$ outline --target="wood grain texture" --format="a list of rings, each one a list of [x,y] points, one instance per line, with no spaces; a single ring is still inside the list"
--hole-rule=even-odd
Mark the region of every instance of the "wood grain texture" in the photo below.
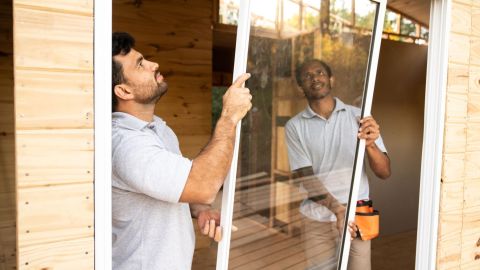
[[[448,53],[449,57],[449,62],[453,63],[462,64],[469,64],[470,58],[469,60],[470,54],[470,36],[461,34],[454,33],[450,33],[449,45],[449,49]]]
[[[212,10],[212,0],[177,0],[159,1],[147,0],[141,1],[136,5],[129,1],[113,0],[113,31],[125,31],[130,33],[136,38],[136,49],[142,53],[146,58],[159,64],[159,68],[169,85],[168,93],[157,103],[156,114],[163,118],[178,136],[183,154],[191,158],[195,156],[205,146],[211,133],[211,114],[212,38],[211,20]]]
[[[47,185],[56,185],[69,183],[88,182],[93,182],[93,130],[89,129],[74,129],[70,130],[47,130],[17,131],[17,184],[19,188]]]
[[[16,69],[29,68],[36,68],[42,70],[71,70],[89,72],[93,71],[93,17],[89,16],[67,14],[49,11],[29,9],[21,6],[14,8],[15,26],[15,30],[14,37],[16,41],[22,41],[15,44],[15,63]]]
[[[451,31],[453,32],[463,34],[470,35],[471,31],[472,23],[472,9],[470,5],[467,5],[463,3],[459,3],[454,1],[452,3],[452,15],[451,13],[453,24],[452,22]]]
[[[57,242],[67,240],[93,236],[93,219],[94,215],[93,190],[93,183],[82,184],[62,185],[45,187],[27,188],[20,189],[17,195],[18,205],[18,239],[20,248],[44,243]]]
[[[64,13],[68,13],[88,15],[93,16],[93,0],[70,0],[66,1],[62,0],[44,0],[40,1],[24,0],[15,0],[16,5],[31,9],[35,9],[55,11]]]
[[[480,57],[479,18],[479,1],[463,0],[453,0],[452,5],[452,24],[450,40],[448,76],[446,115],[444,148],[443,177],[440,216],[440,225],[437,253],[437,269],[480,269],[480,248],[478,244],[480,240],[480,200],[478,195],[480,191],[480,68]]]
[[[19,257],[19,270],[42,269],[77,270],[85,270],[94,269],[94,241],[93,237],[84,237],[86,238],[73,239],[65,241],[48,243],[44,244],[27,246],[19,249],[19,253],[23,256]]]
[[[15,74],[15,107],[16,141],[17,209],[18,269],[93,269],[93,218],[94,214],[93,203],[93,40],[93,0],[74,0],[70,1],[54,0],[39,1],[27,0],[13,0],[15,33],[14,32],[15,50],[14,70]]]
[[[56,72],[39,70],[17,70],[16,91],[17,95],[16,104],[16,113],[17,117],[16,126],[17,130],[30,129],[89,129],[93,128],[93,73],[79,73],[60,71]]]

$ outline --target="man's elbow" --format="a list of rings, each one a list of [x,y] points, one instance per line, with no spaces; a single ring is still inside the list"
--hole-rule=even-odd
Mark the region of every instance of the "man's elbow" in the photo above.
[[[377,171],[376,176],[384,180],[388,179],[391,175],[391,170],[389,169],[384,171],[378,172]]]

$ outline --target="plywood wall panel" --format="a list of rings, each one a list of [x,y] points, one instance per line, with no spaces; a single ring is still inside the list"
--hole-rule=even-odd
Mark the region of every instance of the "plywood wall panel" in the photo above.
[[[450,35],[449,44],[449,62],[452,63],[463,64],[467,64],[468,66],[470,59],[470,36],[455,33],[451,33]]]
[[[454,22],[451,26],[451,31],[457,33],[465,34],[469,35],[471,33],[472,21],[471,10],[471,6],[463,3],[459,3],[455,1],[452,4],[452,19],[455,23]]]
[[[476,66],[472,65],[470,66],[469,75],[469,88],[468,90],[470,94],[480,94],[480,66]]]
[[[480,203],[478,195],[480,191],[480,145],[479,141],[480,121],[480,67],[480,47],[478,41],[478,9],[472,5],[478,5],[480,1],[466,1],[452,0],[452,25],[450,37],[446,116],[444,150],[443,172],[443,176],[440,217],[447,215],[448,207],[452,204],[458,207],[455,211],[457,215],[461,215],[456,222],[456,228],[460,227],[460,234],[455,237],[461,238],[460,251],[458,239],[444,238],[439,231],[437,258],[437,269],[480,269],[480,226]],[[460,152],[455,158],[447,153],[455,149],[460,150],[464,148],[463,159]],[[441,219],[439,224],[440,228],[453,224],[447,220]],[[463,177],[454,182],[449,181],[456,175],[463,175]],[[464,133],[452,127],[458,127],[462,125],[466,128]],[[460,185],[463,191],[462,197],[458,197]],[[462,199],[462,206],[458,208],[460,199]],[[465,88],[466,80],[468,78],[468,84]],[[459,95],[463,95],[460,102]],[[445,174],[450,177],[444,178]]]
[[[93,17],[30,9],[21,7],[15,7],[15,38],[23,42],[16,42],[15,49],[16,56],[15,63],[17,69],[24,68],[37,68],[42,70],[49,69],[62,69],[92,71],[93,67],[93,31]]]
[[[465,156],[464,152],[459,154],[444,154],[443,160],[442,177],[443,182],[447,183],[448,182],[454,182],[463,181],[465,177]]]
[[[93,157],[94,153],[93,138],[93,0],[74,0],[70,1],[56,0],[36,1],[30,0],[13,0],[14,5],[15,43],[15,106],[17,168],[17,184],[18,269],[93,269]]]
[[[93,183],[93,130],[83,129],[75,129],[73,130],[38,130],[17,132],[17,185],[21,188],[26,187],[46,185],[56,185],[69,183],[88,182]]]
[[[88,237],[86,238],[73,239],[65,241],[48,243],[37,245],[33,245],[19,249],[19,253],[23,255],[19,257],[19,265],[18,269],[23,270],[53,269],[57,270],[83,270],[94,269],[94,244],[93,237]]]
[[[18,199],[18,233],[19,247],[22,248],[27,246],[50,242],[54,242],[93,236],[93,215],[94,201],[92,196],[93,192],[93,185],[89,183],[85,184],[59,185],[54,186],[20,189],[17,195]]]
[[[16,110],[17,118],[16,127],[18,130],[29,129],[76,129],[93,128],[93,72],[76,72],[32,70],[17,70],[17,91]],[[36,102],[39,100],[43,100],[46,96],[50,97],[42,102]]]
[[[448,68],[448,75],[447,79],[448,83],[448,92],[451,93],[467,94],[468,92],[469,80],[469,67],[468,65],[458,64],[451,64]]]
[[[211,62],[212,54],[212,0],[172,0],[162,1],[144,0],[135,5],[130,2],[113,0],[113,31],[125,31],[130,33],[136,38],[136,49],[142,53],[147,59],[157,62],[161,71],[169,85],[169,92],[158,102],[156,114],[163,118],[178,136],[183,154],[192,158],[205,146],[211,133],[211,88],[212,66]]]
[[[480,66],[480,37],[478,36],[472,36],[471,39],[471,45],[470,43],[471,49],[470,60],[470,64]]]
[[[15,0],[16,5],[24,7],[24,8],[37,9],[51,10],[59,12],[68,13],[78,13],[86,15],[93,15],[93,0],[70,0],[66,1],[62,0],[44,0],[40,1],[24,0]]]

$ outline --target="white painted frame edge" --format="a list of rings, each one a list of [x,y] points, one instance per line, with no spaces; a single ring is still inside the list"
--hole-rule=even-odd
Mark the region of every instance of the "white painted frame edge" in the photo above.
[[[383,30],[384,20],[386,9],[386,0],[369,0],[372,2],[376,2],[378,6],[377,5],[376,23],[372,33],[373,45],[370,53],[369,70],[367,70],[367,86],[364,95],[366,95],[362,110],[362,118],[371,115],[371,110],[373,98],[376,77]],[[350,237],[347,237],[348,234],[347,225],[349,221],[354,221],[355,217],[356,203],[358,196],[360,185],[360,181],[363,168],[365,149],[365,140],[359,140],[358,153],[355,162],[355,168],[352,192],[351,195],[348,206],[347,216],[344,228],[344,236],[341,255],[337,269],[345,270],[347,269],[351,242]]]
[[[94,265],[95,269],[112,269],[112,236],[111,217],[112,213],[111,192],[111,84],[111,64],[112,36],[112,0],[96,0],[94,3]]]
[[[223,237],[218,246],[217,253],[217,257],[216,270],[228,270],[229,255],[231,238],[231,231],[233,219],[233,211],[238,160],[238,155],[240,139],[241,121],[236,125],[236,133],[233,157],[230,169],[223,187],[223,191],[221,211],[221,219],[220,223],[222,227]],[[240,8],[237,32],[236,41],[235,59],[234,63],[233,80],[246,71],[248,52],[250,29],[250,0],[242,0],[240,3]]]
[[[445,112],[448,59],[448,48],[451,19],[451,0],[432,0],[430,14],[430,34],[428,51],[425,105],[424,128],[422,157],[420,181],[420,190],[418,219],[416,253],[416,262],[415,267],[419,270],[434,270],[436,267],[436,259],[438,230],[442,158]]]

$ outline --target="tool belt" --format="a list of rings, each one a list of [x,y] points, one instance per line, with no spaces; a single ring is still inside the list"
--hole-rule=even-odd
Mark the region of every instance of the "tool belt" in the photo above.
[[[358,236],[363,240],[370,240],[376,238],[379,234],[379,212],[373,209],[373,204],[371,200],[362,200],[357,202],[356,212],[355,219],[355,223],[359,229]]]

